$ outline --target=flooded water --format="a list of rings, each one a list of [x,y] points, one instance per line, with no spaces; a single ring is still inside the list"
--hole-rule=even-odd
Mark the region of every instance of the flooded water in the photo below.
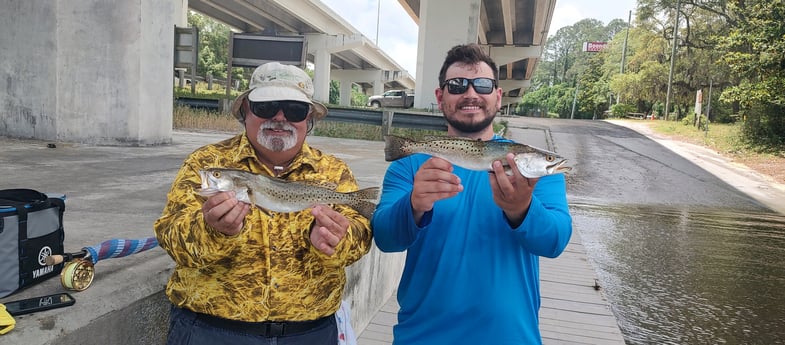
[[[770,213],[694,208],[640,207],[598,205],[571,203],[573,217],[577,231],[596,270],[605,293],[617,317],[627,344],[785,344],[785,216]]]

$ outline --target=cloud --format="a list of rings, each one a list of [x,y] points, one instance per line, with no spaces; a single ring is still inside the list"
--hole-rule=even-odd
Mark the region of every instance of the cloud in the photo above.
[[[549,30],[549,36],[555,34],[560,28],[572,25],[584,18],[580,9],[576,6],[569,2],[560,2],[558,0],[555,8],[554,13]]]
[[[579,0],[561,0],[557,1],[548,35],[553,35],[562,27],[572,25],[583,19],[592,18],[602,21],[606,26],[612,19],[622,19],[626,21],[629,15],[629,11],[634,11],[636,6],[636,0],[597,0],[593,1]]]

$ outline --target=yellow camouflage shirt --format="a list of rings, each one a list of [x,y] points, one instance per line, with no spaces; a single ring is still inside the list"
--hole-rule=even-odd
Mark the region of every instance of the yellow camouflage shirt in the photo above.
[[[368,220],[346,205],[333,205],[334,209],[346,216],[352,227],[336,248],[336,253],[329,257],[315,249],[310,243],[309,236],[313,217],[308,209],[292,213],[264,212],[255,206],[245,219],[243,231],[236,236],[225,236],[205,224],[201,208],[204,198],[195,193],[201,182],[198,171],[206,167],[217,167],[241,169],[260,174],[272,175],[271,171],[259,162],[244,132],[229,139],[199,148],[186,158],[168,194],[168,200],[161,216],[154,224],[154,230],[160,245],[174,260],[176,267],[166,287],[166,293],[173,304],[195,311],[230,319],[249,321],[294,321],[311,320],[332,314],[339,309],[346,278],[344,269],[368,252],[373,239]],[[317,181],[336,185],[339,192],[356,191],[358,186],[352,173],[343,161],[305,145],[290,166],[280,177],[289,180]]]

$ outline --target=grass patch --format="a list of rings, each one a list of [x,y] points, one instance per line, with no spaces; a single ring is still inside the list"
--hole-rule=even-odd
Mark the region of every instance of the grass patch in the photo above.
[[[673,138],[708,147],[721,153],[738,154],[750,153],[755,151],[753,147],[746,145],[743,139],[741,124],[710,124],[708,131],[700,130],[693,126],[685,125],[680,122],[670,121],[651,121],[649,123],[652,129],[660,133],[673,137]]]
[[[230,114],[210,111],[199,109],[193,109],[189,107],[175,105],[173,112],[173,128],[180,130],[203,130],[222,131],[237,132],[242,130],[241,124]]]
[[[173,90],[175,98],[181,97],[190,98],[213,99],[226,99],[226,90],[220,85],[214,84],[212,90],[207,90],[207,82],[201,82],[196,84],[195,93],[191,93],[191,89],[190,86],[182,88],[175,86]],[[235,90],[231,90],[231,95],[230,99],[234,99],[242,93],[242,92]]]
[[[785,183],[785,150],[777,149],[752,144],[743,138],[742,131],[743,123],[727,124],[710,124],[708,131],[702,131],[692,126],[684,125],[680,122],[666,121],[647,121],[648,125],[655,131],[677,140],[688,142],[710,148],[715,151],[749,167],[758,172],[768,176],[778,183]]]
[[[708,131],[700,130],[693,126],[685,125],[678,122],[668,121],[657,121],[649,123],[652,129],[658,132],[680,140],[708,147],[720,153],[736,156],[758,156],[759,158],[774,157],[784,157],[782,150],[772,150],[771,148],[753,144],[743,138],[743,123],[723,124],[717,123],[709,125]]]

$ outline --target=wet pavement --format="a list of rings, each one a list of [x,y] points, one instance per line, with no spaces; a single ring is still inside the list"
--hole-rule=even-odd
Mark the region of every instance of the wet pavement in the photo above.
[[[568,177],[568,195],[575,228],[581,238],[628,344],[772,344],[785,342],[785,332],[779,328],[785,321],[785,301],[781,286],[785,286],[785,201],[785,187],[764,176],[731,162],[714,152],[698,146],[669,140],[647,131],[636,122],[546,120],[534,123],[550,127],[558,153],[572,159],[573,170]],[[518,125],[525,126],[529,120],[522,120]]]

